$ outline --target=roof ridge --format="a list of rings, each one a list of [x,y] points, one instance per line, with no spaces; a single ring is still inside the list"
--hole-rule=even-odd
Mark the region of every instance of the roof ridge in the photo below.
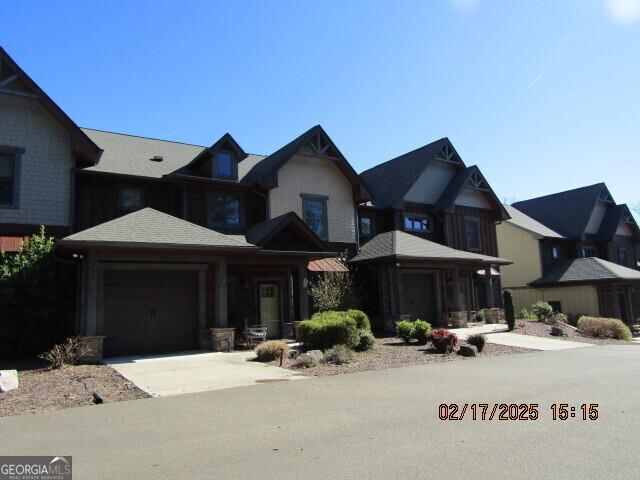
[[[439,139],[434,141],[433,141],[409,151],[396,156],[390,159],[378,164],[371,167],[359,173],[362,174],[371,171],[395,161],[403,157],[421,150],[431,146],[445,140],[449,141],[447,137],[443,137]]]
[[[599,182],[594,184],[575,188],[538,196],[516,202],[512,205],[520,204],[524,203],[554,196],[559,195],[563,195],[565,194],[596,187],[597,186],[603,186],[608,189],[606,186],[605,182]]]

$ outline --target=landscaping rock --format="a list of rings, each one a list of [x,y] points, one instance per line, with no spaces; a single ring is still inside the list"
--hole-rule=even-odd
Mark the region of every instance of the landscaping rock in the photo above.
[[[323,358],[323,354],[321,350],[311,350],[305,353],[310,358],[315,362],[319,362]]]
[[[565,332],[564,331],[561,327],[557,326],[552,326],[551,329],[550,334],[553,336],[565,336]]]
[[[17,370],[0,370],[0,393],[7,392],[7,391],[17,389],[19,386],[19,382]]]
[[[461,345],[457,353],[462,356],[467,357],[473,357],[477,356],[478,352],[477,347],[476,347],[472,345]]]

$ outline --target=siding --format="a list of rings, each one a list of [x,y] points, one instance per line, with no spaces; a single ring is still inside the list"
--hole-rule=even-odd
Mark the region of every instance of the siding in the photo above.
[[[503,288],[508,288],[521,286],[525,286],[530,282],[542,276],[539,241],[532,233],[513,225],[506,220],[496,226],[498,246],[498,256],[514,261],[512,265],[502,266],[500,270],[501,274],[501,279]]]
[[[486,198],[485,194],[479,191],[466,187],[464,187],[460,192],[455,202],[456,205],[479,208],[482,209],[487,209],[489,210],[493,208]]]
[[[596,234],[598,231],[608,208],[607,204],[602,202],[598,202],[595,206],[592,212],[591,216],[587,225],[585,229],[585,234]]]
[[[337,166],[330,160],[308,156],[298,155],[292,158],[278,170],[278,186],[272,189],[269,194],[269,210],[271,218],[293,211],[302,218],[302,201],[301,194],[310,194],[323,195],[329,197],[327,206],[328,226],[328,238],[330,242],[355,243],[355,206],[352,187]]]
[[[41,105],[36,99],[0,94],[0,145],[24,148],[25,152],[21,155],[19,183],[19,209],[0,209],[0,223],[69,226],[69,220],[71,185],[71,169],[74,165],[69,134]]]
[[[534,303],[538,301],[560,301],[563,314],[572,315],[584,314],[596,316],[599,316],[599,308],[597,291],[595,287],[588,285],[583,285],[579,286],[573,286],[546,288],[534,288],[512,289],[516,313],[525,308],[529,308]]]
[[[423,172],[404,197],[405,202],[413,202],[434,205],[455,174],[457,169],[452,165],[445,163],[436,161],[432,161]]]
[[[446,214],[447,245],[453,248],[467,251],[467,243],[465,225],[465,216],[474,217],[480,219],[481,253],[492,256],[497,256],[498,252],[496,236],[496,225],[492,218],[495,212],[489,210],[460,206],[456,206],[454,214]]]

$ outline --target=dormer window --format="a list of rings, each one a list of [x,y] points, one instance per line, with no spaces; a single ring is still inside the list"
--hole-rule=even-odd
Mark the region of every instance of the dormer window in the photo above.
[[[219,151],[215,153],[212,170],[213,172],[213,176],[217,178],[226,178],[228,179],[233,177],[234,169],[234,161],[233,156],[230,152],[224,151]]]

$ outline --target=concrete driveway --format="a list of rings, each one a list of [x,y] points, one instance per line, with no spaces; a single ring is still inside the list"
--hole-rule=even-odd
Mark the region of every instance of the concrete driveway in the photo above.
[[[594,345],[588,343],[571,341],[560,339],[539,337],[531,335],[523,335],[507,331],[507,326],[503,324],[487,324],[473,327],[456,329],[453,330],[461,340],[465,340],[468,336],[479,333],[486,334],[486,338],[488,343],[547,351],[589,347]]]
[[[281,382],[309,378],[289,370],[253,361],[255,354],[251,351],[245,352],[224,352],[194,353],[190,352],[152,357],[125,357],[109,359],[105,362],[123,376],[154,397],[160,397],[224,389],[266,383]]]

